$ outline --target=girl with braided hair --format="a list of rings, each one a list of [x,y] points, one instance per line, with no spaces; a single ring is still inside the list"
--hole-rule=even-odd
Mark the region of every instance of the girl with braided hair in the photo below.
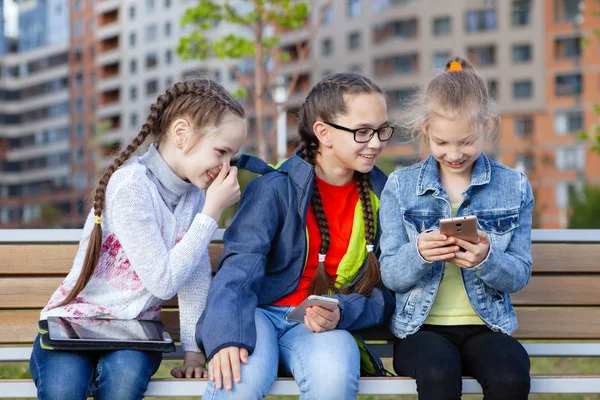
[[[374,166],[395,128],[388,123],[386,101],[382,90],[368,79],[358,74],[342,73],[325,78],[311,90],[300,111],[299,122],[301,149],[293,157],[273,168],[257,158],[242,155],[237,166],[263,175],[250,182],[245,190],[235,217],[225,234],[224,254],[209,293],[205,314],[199,322],[197,339],[202,342],[209,359],[209,383],[203,399],[260,399],[267,395],[278,374],[278,368],[295,378],[303,399],[350,399],[356,397],[361,366],[361,355],[355,338],[348,331],[384,324],[393,311],[393,296],[382,288],[377,258],[379,231],[377,213],[380,194],[386,181],[386,175]],[[339,300],[339,306],[331,311],[317,306],[308,308],[303,323],[288,321],[285,316],[311,294],[331,296]]]
[[[432,154],[427,159],[392,173],[383,191],[381,203],[382,236],[381,243],[381,271],[384,284],[396,293],[396,310],[390,326],[395,337],[393,366],[397,374],[415,377],[420,400],[457,400],[461,398],[462,375],[472,375],[482,385],[485,400],[526,400],[530,389],[529,357],[522,345],[509,335],[517,328],[517,319],[509,294],[522,290],[531,276],[531,235],[533,200],[531,187],[525,175],[487,158],[482,150],[485,139],[497,135],[500,116],[483,79],[468,61],[457,57],[447,62],[446,69],[430,82],[425,92],[417,95],[399,123],[408,131],[424,139]],[[479,224],[478,241],[474,243],[440,233],[439,219],[475,215]]]
[[[93,207],[87,219],[72,269],[41,312],[41,320],[51,316],[158,320],[162,302],[178,294],[181,324],[181,340],[184,351],[184,365],[170,371],[176,377],[206,377],[205,356],[198,349],[194,336],[195,325],[205,305],[211,274],[208,246],[223,210],[238,201],[240,195],[236,167],[229,167],[231,158],[241,147],[246,137],[245,109],[220,85],[207,79],[196,79],[177,83],[159,96],[140,132],[104,172],[95,191]],[[99,399],[139,399],[143,397],[150,379],[161,363],[161,352],[125,350],[97,352],[43,350],[38,335],[29,364],[40,399],[84,399],[89,390]],[[149,136],[155,141],[143,156],[126,161]]]

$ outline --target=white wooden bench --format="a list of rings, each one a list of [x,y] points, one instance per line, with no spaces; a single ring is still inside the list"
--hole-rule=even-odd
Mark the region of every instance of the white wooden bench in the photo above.
[[[533,230],[534,273],[531,281],[525,290],[513,296],[520,324],[515,336],[524,342],[530,357],[600,357],[600,230]],[[0,363],[28,361],[40,311],[71,267],[81,230],[0,230]],[[600,370],[598,375],[568,375],[532,376],[532,393],[600,393]],[[202,394],[206,385],[206,380],[152,379],[146,396],[197,396]],[[360,393],[365,395],[386,394],[416,394],[415,381],[409,378],[386,377],[382,378],[360,378]],[[6,379],[0,377],[0,398],[36,398],[36,390],[32,380]],[[389,342],[373,345],[381,357],[391,357],[391,335],[384,327],[366,332],[366,339]],[[178,316],[175,300],[170,300],[163,308],[161,318],[177,341],[179,335]],[[288,378],[279,378],[271,389],[271,395],[299,395],[299,390],[294,381]],[[211,258],[215,267],[221,254],[223,231],[219,229],[210,248]],[[481,387],[473,378],[465,377],[463,383],[463,393],[481,393]],[[179,348],[177,352],[165,358],[181,358],[182,354]],[[530,343],[529,340],[552,340],[554,343]]]

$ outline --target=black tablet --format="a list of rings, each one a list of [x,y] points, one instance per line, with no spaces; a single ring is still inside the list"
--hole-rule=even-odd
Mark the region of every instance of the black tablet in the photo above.
[[[48,331],[50,339],[57,341],[105,342],[150,343],[161,344],[174,343],[161,321],[147,320],[133,320],[90,318],[58,317],[48,317]]]

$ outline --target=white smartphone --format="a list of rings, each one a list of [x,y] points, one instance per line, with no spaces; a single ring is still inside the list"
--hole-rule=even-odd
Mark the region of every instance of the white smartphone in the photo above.
[[[454,237],[462,239],[474,244],[478,243],[477,224],[477,217],[473,215],[467,216],[443,219],[440,219],[440,233],[449,237]]]
[[[297,307],[292,311],[286,315],[286,320],[291,321],[304,323],[304,318],[306,311],[307,307],[315,306],[319,306],[328,310],[332,311],[337,307],[339,303],[338,299],[322,296],[314,295],[310,295]]]

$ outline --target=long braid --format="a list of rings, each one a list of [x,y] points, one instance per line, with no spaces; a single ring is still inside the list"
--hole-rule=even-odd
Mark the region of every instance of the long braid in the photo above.
[[[201,126],[202,122],[217,123],[225,110],[244,118],[244,108],[235,100],[219,85],[207,80],[190,80],[192,81],[179,82],[165,91],[150,108],[150,112],[139,133],[125,149],[121,151],[114,161],[103,173],[95,190],[93,206],[95,220],[101,221],[107,185],[111,177],[118,168],[123,165],[147,138],[152,135],[161,137],[175,116],[191,112],[189,108],[194,108],[193,102],[202,102],[201,107],[197,103],[195,108],[205,109],[204,115],[196,118],[196,125]],[[96,221],[91,232],[81,272],[69,295],[54,307],[59,307],[72,302],[86,286],[93,274],[100,255],[100,250],[102,243],[102,224]]]
[[[362,207],[363,213],[366,243],[368,246],[373,244],[375,240],[375,229],[374,218],[370,194],[370,188],[367,174],[355,172],[354,177],[359,191],[359,195]],[[358,283],[355,290],[357,293],[368,296],[374,287],[382,287],[381,275],[379,263],[373,251],[369,251],[367,255],[367,263],[365,273],[363,277]]]

